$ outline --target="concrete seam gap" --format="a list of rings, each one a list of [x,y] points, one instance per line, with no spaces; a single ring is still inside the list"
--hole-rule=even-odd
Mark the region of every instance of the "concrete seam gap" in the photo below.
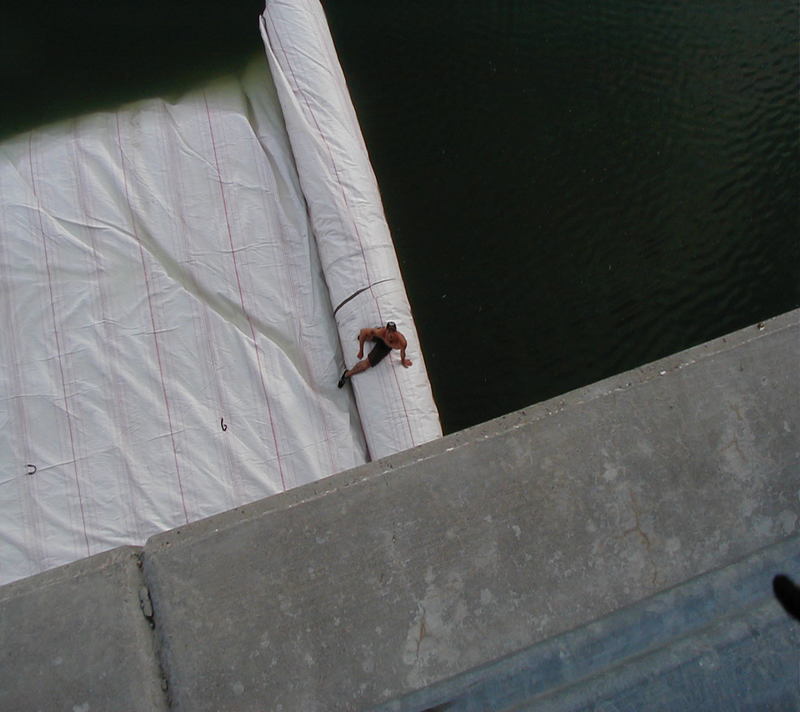
[[[162,638],[148,584],[146,571],[144,565],[144,550],[137,554],[139,567],[142,574],[143,585],[138,590],[139,601],[142,614],[147,621],[151,630],[153,649],[160,677],[161,687],[164,694],[166,709],[173,710],[171,687],[163,654]]]

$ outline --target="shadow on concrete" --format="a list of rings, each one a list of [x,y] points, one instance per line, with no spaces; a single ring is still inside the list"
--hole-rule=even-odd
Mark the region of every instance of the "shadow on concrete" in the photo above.
[[[783,608],[787,613],[798,621],[800,621],[800,588],[787,576],[783,574],[779,574],[774,577],[773,582],[773,589],[775,596]]]

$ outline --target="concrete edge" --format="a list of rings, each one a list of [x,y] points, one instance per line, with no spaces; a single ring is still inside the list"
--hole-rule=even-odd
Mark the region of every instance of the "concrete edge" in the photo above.
[[[136,558],[140,566],[143,546],[125,545],[96,554],[11,582],[0,587],[0,601],[4,601],[29,594],[64,582],[70,579],[76,579],[86,575],[110,568],[130,558]],[[143,576],[141,585],[145,585]]]
[[[494,438],[575,407],[644,385],[653,380],[694,365],[706,359],[756,340],[770,337],[783,331],[800,326],[800,309],[796,309],[682,351],[533,405],[427,443],[296,488],[191,523],[187,525],[153,535],[144,545],[144,557],[149,551],[178,546],[185,540],[194,543],[235,526],[244,519],[260,518],[276,511],[288,509],[319,498],[342,492],[363,482],[383,477],[433,458],[441,456],[479,440]]]

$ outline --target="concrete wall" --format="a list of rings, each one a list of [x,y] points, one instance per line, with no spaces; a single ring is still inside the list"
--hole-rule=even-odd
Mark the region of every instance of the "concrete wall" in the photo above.
[[[800,506],[800,310],[663,360],[386,459],[155,537],[143,549],[143,575],[152,601],[160,665],[138,666],[135,677],[157,693],[162,672],[168,681],[170,706],[177,710],[306,710],[363,709],[384,703],[570,630],[784,539],[796,531]],[[82,587],[92,588],[98,573],[68,568],[52,575],[73,582],[66,597],[47,583],[48,573],[0,590],[4,638],[37,641],[0,672],[0,687],[20,709],[36,709],[25,683],[7,685],[5,678],[50,667],[49,626],[8,628],[8,611],[38,612],[45,621],[74,619],[70,610],[99,611],[90,647],[117,637],[131,612],[131,592],[141,584],[132,570],[107,590],[128,603],[82,604]],[[127,666],[85,667],[65,646],[60,658],[71,661],[72,690],[59,709],[86,703],[103,710],[110,691],[93,701],[89,679],[128,677]],[[144,617],[137,623],[142,649],[134,658],[146,660],[151,649]],[[119,708],[125,708],[130,681],[119,679]],[[47,693],[60,701],[61,687]]]
[[[142,601],[147,603],[140,563],[140,548],[122,547],[0,588],[0,634],[2,662],[0,666],[0,710],[9,712],[117,710],[149,712],[167,709],[163,683],[150,623],[143,614]]]

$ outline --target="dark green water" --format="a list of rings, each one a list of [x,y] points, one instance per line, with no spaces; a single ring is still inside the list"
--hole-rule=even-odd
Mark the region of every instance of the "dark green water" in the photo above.
[[[794,0],[576,1],[572,2],[327,0],[324,4],[378,178],[445,429],[450,433],[800,306],[800,101],[798,97],[798,3]],[[69,4],[9,7],[0,26],[0,137],[57,118],[191,85],[239,66],[261,47],[256,23],[262,2],[79,0]]]
[[[438,2],[368,3],[340,0],[324,4],[378,177],[444,426],[448,433],[581,386],[796,307],[800,302],[798,3],[751,0],[658,2],[611,0],[604,2]]]

